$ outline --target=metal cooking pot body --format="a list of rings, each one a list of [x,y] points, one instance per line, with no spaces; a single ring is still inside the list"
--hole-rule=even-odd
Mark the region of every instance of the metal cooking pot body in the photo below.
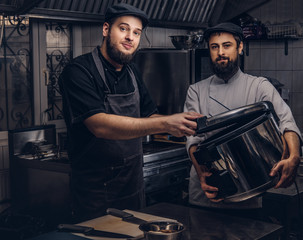
[[[283,145],[280,134],[277,130],[272,118],[269,118],[261,124],[234,138],[224,143],[219,144],[216,148],[219,154],[224,161],[226,170],[227,170],[237,190],[233,192],[233,195],[225,197],[225,201],[242,201],[262,193],[276,184],[279,177],[270,177],[269,174],[273,166],[281,159],[283,151]],[[219,164],[212,164],[221,170]]]
[[[185,228],[182,223],[180,223],[176,221],[164,221],[158,220],[160,221],[151,221],[144,223],[139,226],[139,229],[144,232],[144,239],[149,240],[179,240],[183,239],[182,236],[184,234],[182,234],[185,229]]]
[[[272,113],[267,112],[252,119],[245,120],[245,115],[243,115],[243,119],[240,123],[236,123],[211,137],[198,146],[199,151],[195,154],[196,158],[203,159],[203,164],[207,165],[213,174],[205,179],[209,185],[219,187],[218,198],[224,198],[226,202],[237,202],[249,199],[262,193],[272,187],[277,183],[280,176],[270,177],[269,174],[273,166],[281,159],[283,152],[283,144],[277,123]]]

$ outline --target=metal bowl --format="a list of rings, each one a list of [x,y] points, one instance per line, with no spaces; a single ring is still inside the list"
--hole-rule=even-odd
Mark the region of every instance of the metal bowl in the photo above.
[[[196,48],[202,43],[203,39],[203,35],[176,35],[172,36],[168,36],[170,37],[172,42],[176,49],[194,49]]]
[[[184,225],[176,221],[168,221],[162,220],[164,221],[152,221],[144,223],[139,226],[139,229],[144,232],[144,236],[146,240],[178,240],[182,239],[182,232],[185,230]]]

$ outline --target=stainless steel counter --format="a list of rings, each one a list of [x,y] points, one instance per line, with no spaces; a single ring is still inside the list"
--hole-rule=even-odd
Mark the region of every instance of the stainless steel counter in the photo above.
[[[183,233],[182,240],[228,240],[247,239],[251,240],[258,239],[271,239],[275,240],[279,239],[283,231],[282,226],[275,224],[243,218],[228,216],[230,215],[216,214],[203,210],[189,207],[166,203],[161,203],[142,209],[141,212],[153,215],[175,219],[184,224],[185,230]],[[58,232],[56,231],[37,237],[31,240],[49,240],[53,239],[76,240],[88,239],[88,238],[76,236],[70,233]]]
[[[183,202],[183,196],[184,186],[189,184],[186,183],[189,174],[191,163],[188,157],[186,149],[184,144],[169,142],[161,142],[153,141],[147,144],[143,144],[144,156],[144,160],[143,172],[146,197],[146,204],[149,205],[162,201],[179,202]]]
[[[159,216],[175,219],[184,224],[186,230],[184,231],[182,240],[211,240],[218,239],[222,240],[249,239],[270,239],[277,240],[283,232],[283,227],[279,225],[250,219],[246,218],[242,218],[221,214],[206,211],[200,209],[165,203],[161,203],[149,207],[145,209],[142,209],[142,212]]]
[[[161,142],[155,142],[157,141],[147,144],[143,144],[144,160],[144,164],[146,164],[160,160],[172,158],[187,155],[186,149],[184,144],[173,143]]]

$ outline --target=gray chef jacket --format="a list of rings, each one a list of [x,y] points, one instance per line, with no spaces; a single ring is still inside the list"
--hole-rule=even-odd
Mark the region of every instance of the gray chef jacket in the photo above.
[[[301,138],[301,134],[296,124],[289,107],[280,96],[278,92],[270,82],[266,78],[258,77],[243,73],[240,69],[238,71],[227,83],[222,79],[214,75],[206,79],[191,85],[188,90],[184,107],[184,111],[195,111],[209,117],[225,112],[229,110],[262,101],[268,101],[272,102],[276,113],[280,120],[279,124],[279,128],[282,134],[286,130],[290,130],[296,132]],[[234,203],[223,203],[225,202],[215,203],[211,202],[205,195],[202,189],[194,166],[192,166],[190,174],[189,193],[189,202],[194,205],[217,208],[257,208],[262,207],[261,197],[256,197],[242,202]],[[191,145],[197,144],[203,140],[203,137],[193,136],[188,137],[186,146],[188,151]]]

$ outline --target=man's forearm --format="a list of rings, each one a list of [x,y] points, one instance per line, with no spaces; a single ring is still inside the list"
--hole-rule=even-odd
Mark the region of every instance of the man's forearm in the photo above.
[[[202,175],[202,171],[201,166],[200,166],[195,158],[194,153],[197,149],[197,145],[192,145],[191,147],[190,145],[189,151],[189,155],[192,162],[199,178],[199,180]]]
[[[84,123],[89,130],[93,134],[98,138],[113,139],[120,140],[124,140],[131,139],[153,134],[162,133],[168,133],[173,135],[177,137],[193,135],[198,124],[193,120],[202,115],[192,112],[185,112],[166,116],[153,115],[147,118],[136,118],[124,116],[103,113],[99,113],[92,116],[86,119]]]
[[[292,131],[286,131],[283,136],[284,136],[285,140],[287,144],[289,154],[289,158],[290,158],[295,160],[297,164],[298,159],[300,156],[300,140],[297,134],[298,133],[296,133]]]
[[[93,116],[85,120],[85,124],[87,127],[96,137],[110,139],[116,139],[120,140],[125,139],[130,139],[160,132],[164,131],[164,123],[159,119],[155,117],[147,118],[135,118],[101,113]]]

